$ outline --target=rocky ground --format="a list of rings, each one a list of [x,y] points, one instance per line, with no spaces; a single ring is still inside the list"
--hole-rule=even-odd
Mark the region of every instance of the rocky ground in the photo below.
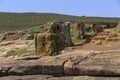
[[[118,42],[111,42],[105,43],[101,45],[97,45],[93,43],[87,43],[81,46],[79,46],[79,45],[74,47],[74,49],[83,50],[89,50],[102,51],[115,50],[116,50],[120,49],[120,41],[116,41]],[[92,47],[91,48],[91,46],[92,46]]]
[[[52,56],[40,57],[33,57],[18,59],[14,61],[7,63],[0,63],[0,80],[120,80],[120,50],[110,51],[104,51],[78,50],[74,50],[74,51],[63,54],[56,56],[50,57]]]
[[[120,80],[120,41],[117,42],[113,42],[105,43],[101,45],[97,45],[93,43],[89,43],[82,45],[77,45],[73,47],[69,47],[65,49],[61,55],[50,57],[52,56],[41,57],[37,56],[36,57],[34,53],[32,56],[18,57],[7,57],[9,58],[4,57],[7,53],[9,51],[15,49],[24,47],[28,47],[31,44],[32,40],[18,40],[14,41],[0,42],[0,80]]]
[[[79,51],[79,49],[84,50],[91,50],[102,51],[115,50],[120,49],[120,33],[117,33],[115,28],[111,28],[109,29],[105,29],[101,32],[97,34],[90,39],[92,40],[87,43],[83,44],[77,44],[79,45],[73,48],[77,48]],[[114,36],[117,35],[116,37]]]
[[[120,80],[120,78],[118,77],[97,77],[83,76],[71,76],[59,77],[55,77],[48,75],[28,75],[26,76],[12,76],[2,77],[0,80]]]
[[[7,58],[5,57],[4,57],[7,53],[9,51],[22,48],[27,47],[28,47],[31,42],[33,42],[33,40],[17,40],[13,41],[4,41],[0,43],[0,63],[3,62],[11,61],[9,59],[13,58],[16,56],[11,56]],[[34,46],[34,45],[33,44],[33,46]]]

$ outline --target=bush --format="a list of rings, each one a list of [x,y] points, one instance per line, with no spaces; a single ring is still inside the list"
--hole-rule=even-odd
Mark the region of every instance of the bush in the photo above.
[[[28,33],[30,34],[41,33],[45,32],[45,26],[44,25],[42,26],[32,27],[27,29]]]
[[[86,32],[91,34],[92,32],[92,27],[91,29],[90,25],[87,25],[85,28]]]

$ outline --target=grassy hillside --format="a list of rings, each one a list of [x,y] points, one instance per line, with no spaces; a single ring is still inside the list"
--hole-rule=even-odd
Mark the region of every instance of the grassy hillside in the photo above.
[[[83,20],[92,21],[90,20],[95,21],[105,21],[116,22],[120,21],[120,18],[108,18],[92,17],[84,17],[86,16],[80,17],[76,16],[64,15],[59,14],[45,13],[0,13],[0,33],[2,32],[16,30],[24,29],[36,26],[42,25],[48,22],[48,21],[61,20],[66,20],[64,19],[69,20]]]

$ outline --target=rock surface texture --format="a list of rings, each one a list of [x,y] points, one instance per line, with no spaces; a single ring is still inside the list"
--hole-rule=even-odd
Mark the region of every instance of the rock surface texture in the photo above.
[[[63,54],[56,56],[51,57],[51,56],[42,57],[35,59],[29,60],[21,59],[7,63],[0,63],[0,80],[120,80],[120,50],[114,51],[101,52],[95,51],[91,51],[78,50],[71,52],[64,54]]]

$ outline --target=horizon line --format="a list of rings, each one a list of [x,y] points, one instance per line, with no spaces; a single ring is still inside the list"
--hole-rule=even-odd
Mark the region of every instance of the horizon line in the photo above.
[[[120,17],[108,16],[109,17],[105,16],[93,16],[81,15],[68,14],[64,13],[60,13],[48,12],[37,12],[25,11],[21,12],[9,11],[10,12],[6,11],[0,11],[0,13],[12,13],[23,14],[27,13],[25,14],[29,13],[33,13],[40,14],[40,13],[45,14],[52,14],[65,15],[69,16],[82,17],[90,17],[103,18],[120,18]]]

